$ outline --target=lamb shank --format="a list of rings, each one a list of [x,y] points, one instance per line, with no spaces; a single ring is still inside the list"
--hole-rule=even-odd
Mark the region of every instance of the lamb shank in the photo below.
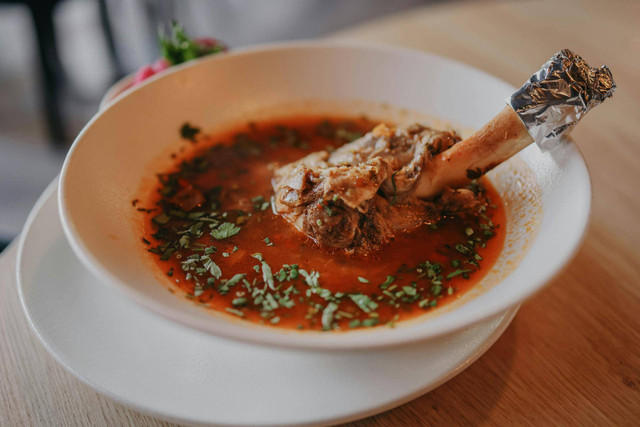
[[[546,149],[560,141],[590,109],[612,95],[616,87],[608,67],[591,68],[577,55],[566,49],[555,55],[517,91],[511,96],[506,107],[470,138],[463,140],[453,131],[440,131],[418,124],[405,127],[398,127],[381,124],[362,137],[332,152],[320,151],[278,168],[274,171],[275,211],[320,244],[349,251],[368,252],[388,242],[396,233],[410,230],[418,226],[436,222],[444,216],[461,214],[476,207],[480,202],[473,191],[462,187],[471,180],[477,179],[533,142]]]

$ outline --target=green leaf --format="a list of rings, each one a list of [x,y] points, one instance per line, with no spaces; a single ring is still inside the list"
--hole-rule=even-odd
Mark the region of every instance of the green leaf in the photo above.
[[[375,326],[379,323],[379,319],[377,318],[369,318],[362,321],[362,326],[367,327],[371,327]]]
[[[232,300],[232,305],[235,307],[240,307],[245,306],[247,302],[247,298],[241,297],[240,297]]]
[[[247,274],[235,274],[233,277],[226,282],[226,285],[230,287],[235,285],[241,281],[246,275]]]
[[[152,220],[154,223],[162,225],[166,224],[170,219],[169,215],[168,215],[164,212],[154,217]]]
[[[301,269],[298,269],[299,273],[305,278],[305,281],[309,287],[317,287],[319,286],[319,282],[318,280],[320,276],[320,273],[316,271],[311,271],[313,272],[309,273],[305,270]]]
[[[459,275],[463,275],[461,274],[472,272],[472,270],[466,269],[458,269],[450,273],[445,277],[448,279],[450,279]]]
[[[222,275],[222,273],[220,267],[213,261],[209,259],[204,263],[204,267],[208,270],[210,271],[211,275],[217,279],[219,279]]]
[[[275,290],[273,274],[271,269],[269,265],[264,261],[262,261],[262,267],[263,279],[270,289]]]
[[[357,293],[359,294],[349,294],[349,298],[362,310],[367,313],[369,313],[377,308],[378,304],[372,300],[368,295]]]
[[[241,228],[230,222],[224,222],[210,232],[211,236],[218,240],[222,240],[235,235],[238,234]]]
[[[350,329],[351,328],[357,328],[361,326],[361,321],[358,319],[353,319],[355,320],[351,320],[348,325]]]
[[[200,133],[201,129],[193,126],[192,126],[187,122],[185,122],[180,129],[180,134],[182,138],[188,140],[192,142],[196,142],[196,135]]]
[[[338,305],[333,302],[329,302],[323,311],[321,321],[323,330],[330,330],[332,327],[334,319],[334,312],[338,309]]]
[[[386,289],[394,282],[395,278],[394,276],[387,275],[385,282],[378,286],[382,289]]]
[[[226,311],[239,317],[243,317],[245,316],[243,312],[239,310],[228,307],[225,308]]]
[[[402,289],[406,295],[410,296],[414,296],[417,295],[417,290],[414,288],[410,286],[403,286]]]

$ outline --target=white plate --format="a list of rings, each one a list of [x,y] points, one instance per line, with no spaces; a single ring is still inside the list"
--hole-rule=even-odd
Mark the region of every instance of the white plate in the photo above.
[[[45,192],[31,213],[20,241],[17,268],[20,297],[30,324],[46,348],[68,371],[99,392],[121,403],[165,420],[200,425],[300,425],[340,423],[378,413],[413,399],[445,382],[465,369],[492,345],[508,326],[518,308],[513,308],[489,320],[451,335],[441,337],[416,345],[371,351],[327,352],[291,350],[257,346],[230,341],[188,328],[162,318],[144,309],[95,277],[78,261],[64,237],[57,211],[56,186],[55,182]]]

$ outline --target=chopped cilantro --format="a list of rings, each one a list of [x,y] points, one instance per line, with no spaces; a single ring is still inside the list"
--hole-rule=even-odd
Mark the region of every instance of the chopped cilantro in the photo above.
[[[244,274],[235,274],[233,277],[226,282],[226,285],[230,287],[235,285],[241,281],[246,275]]]
[[[156,216],[152,219],[153,222],[157,224],[162,225],[166,224],[170,219],[169,215],[167,213],[163,212],[162,213]]]
[[[334,320],[334,312],[338,309],[338,305],[333,302],[329,302],[323,311],[321,321],[323,330],[329,330],[332,328]]]
[[[323,203],[322,204],[323,208],[324,207],[325,211],[329,217],[334,215],[334,213],[329,206]]]
[[[358,319],[353,319],[355,320],[351,320],[348,325],[350,329],[351,328],[357,328],[361,326],[361,321]]]
[[[200,134],[200,129],[196,127],[191,126],[188,122],[185,122],[180,129],[180,134],[182,138],[188,140],[192,142],[196,142],[196,136],[199,132]]]
[[[228,222],[224,222],[210,232],[211,236],[218,240],[222,240],[235,235],[238,234],[241,228],[232,223]]]
[[[371,327],[375,326],[379,323],[379,319],[377,318],[369,318],[362,321],[362,326],[367,327]]]
[[[247,299],[243,297],[239,297],[232,300],[232,305],[235,307],[241,307],[246,305],[247,301]]]
[[[230,313],[240,317],[244,317],[246,315],[241,311],[233,308],[227,307],[226,306],[225,310]]]
[[[472,271],[473,270],[463,269],[458,269],[450,273],[445,277],[448,279],[450,279],[459,275],[463,275]]]
[[[378,286],[382,289],[386,289],[394,282],[395,278],[394,276],[387,275],[385,282]]]
[[[349,294],[349,298],[364,312],[369,313],[377,308],[378,304],[374,301],[367,295],[359,293],[357,294]]]

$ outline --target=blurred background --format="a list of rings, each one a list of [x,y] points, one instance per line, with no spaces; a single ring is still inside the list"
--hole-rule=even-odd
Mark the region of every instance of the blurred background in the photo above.
[[[158,31],[175,19],[182,23],[192,37],[214,37],[225,41],[231,48],[251,44],[283,40],[315,38],[354,24],[429,3],[435,3],[439,0],[124,0],[0,0],[0,251],[19,233],[28,213],[42,191],[58,173],[67,149],[78,132],[97,110],[100,99],[111,84],[121,77],[158,58]]]

